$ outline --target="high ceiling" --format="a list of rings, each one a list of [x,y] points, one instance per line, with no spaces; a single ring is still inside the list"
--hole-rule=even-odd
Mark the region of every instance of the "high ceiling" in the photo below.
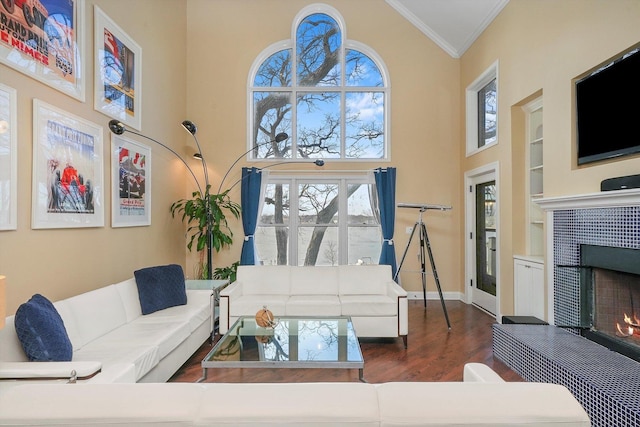
[[[385,1],[454,58],[459,58],[481,34],[506,5],[509,0],[387,0]]]

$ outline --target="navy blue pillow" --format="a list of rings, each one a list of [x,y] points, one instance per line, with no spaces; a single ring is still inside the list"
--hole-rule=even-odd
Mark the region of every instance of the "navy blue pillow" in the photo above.
[[[146,268],[135,271],[134,274],[138,290],[139,298],[143,315],[150,314],[156,311],[175,306],[187,304],[187,301],[184,273],[181,266],[173,264],[172,265],[160,266]]]
[[[17,335],[27,356],[30,361],[72,361],[73,348],[62,319],[52,303],[46,297],[35,293],[29,301],[20,305],[15,315],[14,322]]]

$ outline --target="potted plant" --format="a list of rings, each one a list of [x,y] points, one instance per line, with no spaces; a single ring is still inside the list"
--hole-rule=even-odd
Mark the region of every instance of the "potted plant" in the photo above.
[[[196,244],[196,251],[200,253],[199,271],[197,276],[202,279],[209,279],[207,264],[204,259],[205,249],[219,251],[233,243],[233,234],[228,224],[227,215],[230,214],[238,220],[241,209],[239,204],[230,199],[228,190],[218,194],[209,194],[210,185],[206,186],[204,198],[199,191],[192,192],[192,199],[182,199],[175,202],[171,205],[172,218],[181,215],[181,220],[187,224],[186,234],[188,239],[187,248],[192,251],[194,243]],[[211,248],[207,247],[210,232],[211,234]]]
[[[239,265],[239,261],[237,261],[230,265],[231,266],[221,267],[215,268],[213,275],[213,279],[218,279],[227,280],[231,283],[235,282],[236,279],[237,269]]]

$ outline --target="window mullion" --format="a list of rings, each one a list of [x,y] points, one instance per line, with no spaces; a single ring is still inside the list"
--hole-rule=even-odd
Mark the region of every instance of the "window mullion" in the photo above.
[[[344,265],[348,264],[348,211],[347,213],[348,205],[347,193],[348,185],[346,179],[340,179],[339,188],[338,233],[339,263],[340,265]]]
[[[291,134],[292,132],[291,141],[291,159],[296,161],[297,157],[297,109],[298,91],[295,86],[291,91],[291,99],[290,101],[292,106],[291,111]]]
[[[299,220],[298,216],[299,212],[299,202],[298,198],[299,194],[299,189],[298,187],[299,183],[297,179],[293,178],[290,181],[290,211],[289,220],[290,224],[289,237],[289,265],[298,266],[298,246],[299,224]]]

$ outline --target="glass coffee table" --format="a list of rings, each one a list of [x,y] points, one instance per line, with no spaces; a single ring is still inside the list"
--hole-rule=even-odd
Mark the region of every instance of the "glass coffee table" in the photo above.
[[[363,381],[364,362],[360,346],[350,318],[341,316],[331,317],[276,317],[274,328],[264,328],[257,325],[254,317],[247,316],[239,318],[224,336],[216,344],[202,362],[203,375],[199,382],[207,379],[207,369],[222,368],[316,368],[359,369],[359,381]]]

